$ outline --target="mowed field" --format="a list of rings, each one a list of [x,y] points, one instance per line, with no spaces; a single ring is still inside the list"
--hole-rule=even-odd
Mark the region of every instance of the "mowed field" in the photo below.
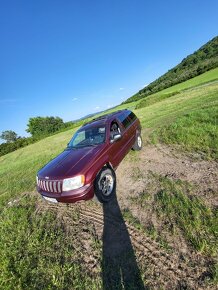
[[[121,105],[112,110],[131,108],[140,119],[143,128],[142,133],[145,148],[139,152],[130,152],[122,162],[117,171],[117,199],[109,204],[103,206],[94,201],[67,206],[63,204],[55,205],[44,202],[35,191],[35,178],[37,170],[63,150],[76,129],[60,133],[1,157],[0,164],[0,289],[156,289],[216,289],[218,280],[217,247],[218,168],[217,164],[218,156],[218,69],[214,69],[195,78],[162,91],[149,97],[150,101],[139,106],[140,101]]]

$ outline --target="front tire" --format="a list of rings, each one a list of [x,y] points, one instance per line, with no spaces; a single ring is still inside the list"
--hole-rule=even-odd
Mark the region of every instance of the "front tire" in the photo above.
[[[138,151],[142,149],[142,139],[141,134],[138,133],[136,137],[135,143],[134,144],[132,148],[134,151]]]
[[[115,173],[111,168],[105,167],[98,173],[98,174],[95,180],[94,186],[95,192],[96,197],[98,198],[99,202],[104,203],[108,202],[115,196],[116,186],[116,177]]]

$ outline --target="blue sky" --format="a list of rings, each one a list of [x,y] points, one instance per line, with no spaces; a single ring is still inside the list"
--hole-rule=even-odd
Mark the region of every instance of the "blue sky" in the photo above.
[[[155,1],[131,0],[39,0],[35,1],[23,0],[1,0],[0,5],[0,132],[7,130],[13,130],[22,136],[26,135],[25,130],[29,117],[40,116],[59,116],[65,121],[74,120],[87,114],[99,111],[118,104],[158,77],[177,64],[185,57],[196,50],[205,43],[217,35],[218,21],[217,13],[218,9],[218,2],[210,0],[206,1],[199,0],[169,1],[153,0]]]

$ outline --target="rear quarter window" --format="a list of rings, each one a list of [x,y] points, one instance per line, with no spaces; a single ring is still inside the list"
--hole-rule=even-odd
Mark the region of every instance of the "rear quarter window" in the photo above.
[[[119,121],[121,122],[125,129],[126,128],[133,122],[133,119],[132,121],[130,117],[129,119],[129,115],[132,113],[126,112],[125,113],[118,117]]]
[[[137,119],[136,115],[132,112],[129,114],[129,118],[130,118],[132,122]]]

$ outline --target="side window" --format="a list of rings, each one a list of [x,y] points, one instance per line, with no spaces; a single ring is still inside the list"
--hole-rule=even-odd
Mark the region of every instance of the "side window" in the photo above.
[[[110,136],[113,137],[115,135],[120,133],[121,131],[117,122],[115,120],[111,122],[110,132]]]
[[[132,122],[130,118],[129,117],[129,113],[125,113],[120,116],[118,118],[123,125],[125,129],[126,128],[132,123],[130,122]]]
[[[86,139],[85,132],[86,131],[80,131],[82,132],[78,132],[76,140],[75,140],[73,145],[76,146],[77,145]]]
[[[129,115],[129,117],[133,123],[134,119],[135,121],[137,117],[136,116],[132,111]]]

